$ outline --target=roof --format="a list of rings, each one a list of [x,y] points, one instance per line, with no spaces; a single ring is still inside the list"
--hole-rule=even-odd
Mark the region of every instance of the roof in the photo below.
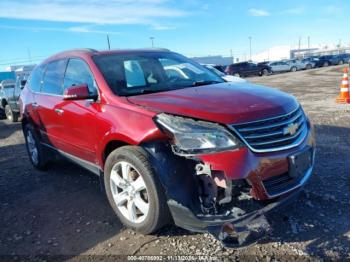
[[[103,50],[99,51],[94,49],[88,48],[84,48],[80,49],[77,49],[67,50],[56,54],[46,59],[45,62],[47,62],[56,59],[63,58],[69,56],[85,56],[100,55],[113,54],[134,53],[156,52],[170,52],[170,50],[163,48],[154,48],[134,49],[123,49],[107,50]]]

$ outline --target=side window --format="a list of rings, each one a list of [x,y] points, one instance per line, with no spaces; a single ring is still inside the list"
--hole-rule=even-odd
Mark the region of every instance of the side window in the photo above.
[[[31,74],[29,80],[28,79],[28,84],[29,88],[35,92],[40,92],[42,82],[43,74],[45,67],[45,65],[41,65],[37,67],[36,67]]]
[[[58,60],[52,62],[48,64],[44,75],[42,90],[43,93],[58,95],[62,95],[62,85],[63,77],[66,65],[66,60]]]
[[[97,90],[94,78],[88,66],[84,61],[80,59],[73,58],[69,60],[68,64],[64,78],[63,89],[65,89],[71,86],[74,86],[83,84],[87,84],[90,93],[93,94],[97,94]]]
[[[126,82],[128,88],[130,87],[134,87],[145,86],[146,84],[145,76],[141,66],[139,62],[135,60],[130,60],[128,61],[124,61],[124,65]]]

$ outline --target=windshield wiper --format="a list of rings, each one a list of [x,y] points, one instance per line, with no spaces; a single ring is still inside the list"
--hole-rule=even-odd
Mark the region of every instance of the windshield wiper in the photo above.
[[[193,82],[191,86],[196,86],[209,85],[213,84],[222,83],[221,81],[209,80],[211,81],[197,81]]]
[[[128,93],[126,90],[125,95],[127,96],[140,95],[144,94],[148,94],[160,92],[169,91],[166,89],[143,89],[139,90],[132,92],[129,91]]]

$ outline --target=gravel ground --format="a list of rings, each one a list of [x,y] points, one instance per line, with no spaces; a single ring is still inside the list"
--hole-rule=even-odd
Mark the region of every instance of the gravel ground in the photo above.
[[[123,228],[109,206],[104,195],[100,193],[98,178],[84,170],[66,161],[60,161],[47,172],[40,172],[33,169],[26,155],[23,136],[19,124],[12,124],[4,120],[0,121],[0,248],[1,260],[28,259],[38,256],[49,259],[94,260],[123,260],[127,258],[113,255],[207,255],[212,258],[232,260],[236,259],[253,261],[260,260],[268,261],[281,260],[285,261],[300,260],[306,261],[323,259],[332,260],[350,259],[350,200],[349,196],[350,180],[350,162],[348,158],[350,154],[350,105],[336,105],[335,100],[338,93],[342,74],[340,66],[255,78],[249,78],[251,82],[276,87],[297,97],[315,125],[317,137],[317,152],[315,172],[296,203],[267,216],[273,228],[272,235],[250,247],[238,249],[225,249],[209,234],[194,233],[172,226],[163,229],[156,235],[144,236]]]

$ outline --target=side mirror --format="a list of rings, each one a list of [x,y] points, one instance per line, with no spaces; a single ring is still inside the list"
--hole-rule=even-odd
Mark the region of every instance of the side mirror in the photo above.
[[[20,85],[20,89],[23,89],[25,86],[27,82],[27,80],[21,80]]]
[[[66,100],[79,100],[92,99],[90,98],[96,99],[96,96],[89,93],[89,90],[87,84],[83,84],[79,85],[71,86],[65,89],[64,92],[63,99]]]

